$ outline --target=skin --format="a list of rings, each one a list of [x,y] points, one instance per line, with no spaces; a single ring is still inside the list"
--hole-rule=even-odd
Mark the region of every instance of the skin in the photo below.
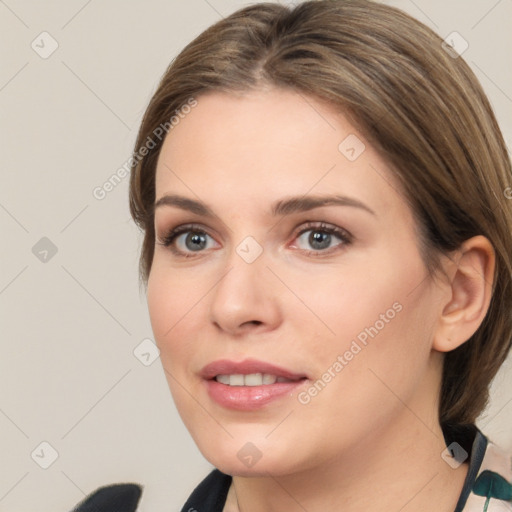
[[[151,322],[168,383],[179,413],[201,452],[214,466],[234,477],[224,510],[249,512],[334,510],[342,503],[345,511],[377,510],[426,511],[453,511],[467,472],[467,463],[454,470],[440,457],[445,445],[437,414],[443,353],[465,342],[481,324],[489,305],[495,256],[488,240],[481,236],[468,240],[459,251],[442,258],[446,279],[429,280],[418,248],[414,220],[389,167],[359,131],[329,105],[291,91],[263,87],[244,95],[209,93],[198,97],[198,105],[168,134],[159,157],[156,174],[156,200],[167,194],[178,194],[207,204],[217,216],[209,218],[168,205],[155,208],[155,230],[160,241],[174,227],[193,222],[206,232],[207,247],[195,252],[182,234],[174,245],[190,258],[177,255],[157,240],[148,286],[148,304]],[[311,376],[299,391],[307,390],[349,347],[358,334],[381,318],[397,302],[402,308],[307,405],[299,402],[297,391],[252,412],[227,410],[210,399],[199,371],[212,360],[256,358]],[[270,215],[271,203],[293,196],[311,196],[335,193],[357,199],[373,210],[374,215],[361,208],[331,205],[278,217]],[[335,226],[350,232],[353,241],[345,243],[334,234],[325,250],[307,240],[317,227],[298,237],[307,221]],[[355,134],[367,147],[355,161],[349,161],[337,147],[349,134]],[[246,236],[253,236],[264,252],[249,264],[235,250]],[[247,442],[252,442],[263,456],[249,468],[236,455]]]

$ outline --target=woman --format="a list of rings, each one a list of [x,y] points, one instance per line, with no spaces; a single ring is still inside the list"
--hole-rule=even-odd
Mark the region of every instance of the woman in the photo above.
[[[196,489],[181,510],[239,512],[323,510],[480,511],[512,510],[510,454],[503,453],[474,424],[487,402],[489,385],[510,350],[512,334],[512,253],[511,164],[491,107],[473,73],[458,54],[429,29],[397,9],[364,0],[325,0],[301,3],[293,9],[265,3],[244,8],[212,26],[189,44],[170,65],[147,109],[136,142],[130,186],[131,215],[144,232],[140,269],[147,291],[150,318],[169,386],[181,417],[204,457],[216,467]],[[135,511],[142,490],[138,485],[101,488],[75,510],[100,506]]]

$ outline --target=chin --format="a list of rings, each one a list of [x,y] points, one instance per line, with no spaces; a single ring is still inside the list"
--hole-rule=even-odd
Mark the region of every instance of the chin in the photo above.
[[[292,461],[286,454],[270,446],[265,447],[260,450],[253,444],[249,442],[244,442],[240,443],[236,441],[234,443],[224,446],[218,444],[214,446],[210,445],[205,449],[201,449],[204,447],[198,446],[202,454],[211,464],[222,472],[229,475],[244,477],[252,477],[281,476],[293,473],[299,467],[296,461]],[[271,454],[266,457],[265,452]]]
[[[285,468],[281,467],[277,468],[276,465],[269,463],[268,461],[265,463],[261,460],[252,467],[248,467],[239,461],[221,459],[216,464],[214,460],[209,460],[214,466],[222,472],[228,475],[247,478],[275,476],[283,476],[292,472],[292,468]]]

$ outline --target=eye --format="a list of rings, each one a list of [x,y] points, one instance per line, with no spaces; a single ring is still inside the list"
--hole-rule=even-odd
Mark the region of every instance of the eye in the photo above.
[[[183,225],[169,231],[169,232],[162,237],[158,237],[157,243],[169,248],[173,252],[179,256],[188,257],[195,256],[191,253],[196,253],[201,252],[205,249],[211,249],[213,244],[209,242],[214,239],[202,229],[194,225]]]
[[[337,227],[323,223],[317,223],[309,222],[306,224],[307,228],[300,231],[297,237],[299,248],[304,250],[309,254],[323,255],[320,253],[325,253],[329,254],[334,250],[342,249],[345,246],[349,245],[352,241],[352,236],[347,231]],[[299,247],[302,245],[310,246],[308,247]]]

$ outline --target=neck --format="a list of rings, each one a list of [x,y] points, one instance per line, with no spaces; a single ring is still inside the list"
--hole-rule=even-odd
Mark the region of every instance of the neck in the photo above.
[[[465,464],[454,470],[440,457],[446,447],[442,431],[438,423],[426,426],[409,410],[405,410],[399,419],[386,431],[380,432],[378,436],[363,439],[347,453],[335,459],[326,461],[320,466],[294,474],[251,477],[234,476],[224,512],[276,512],[284,510],[297,512],[339,509],[342,503],[344,512],[359,512],[369,510],[396,510],[402,512],[429,512],[434,509],[438,512],[453,512],[460,494],[469,465]]]

